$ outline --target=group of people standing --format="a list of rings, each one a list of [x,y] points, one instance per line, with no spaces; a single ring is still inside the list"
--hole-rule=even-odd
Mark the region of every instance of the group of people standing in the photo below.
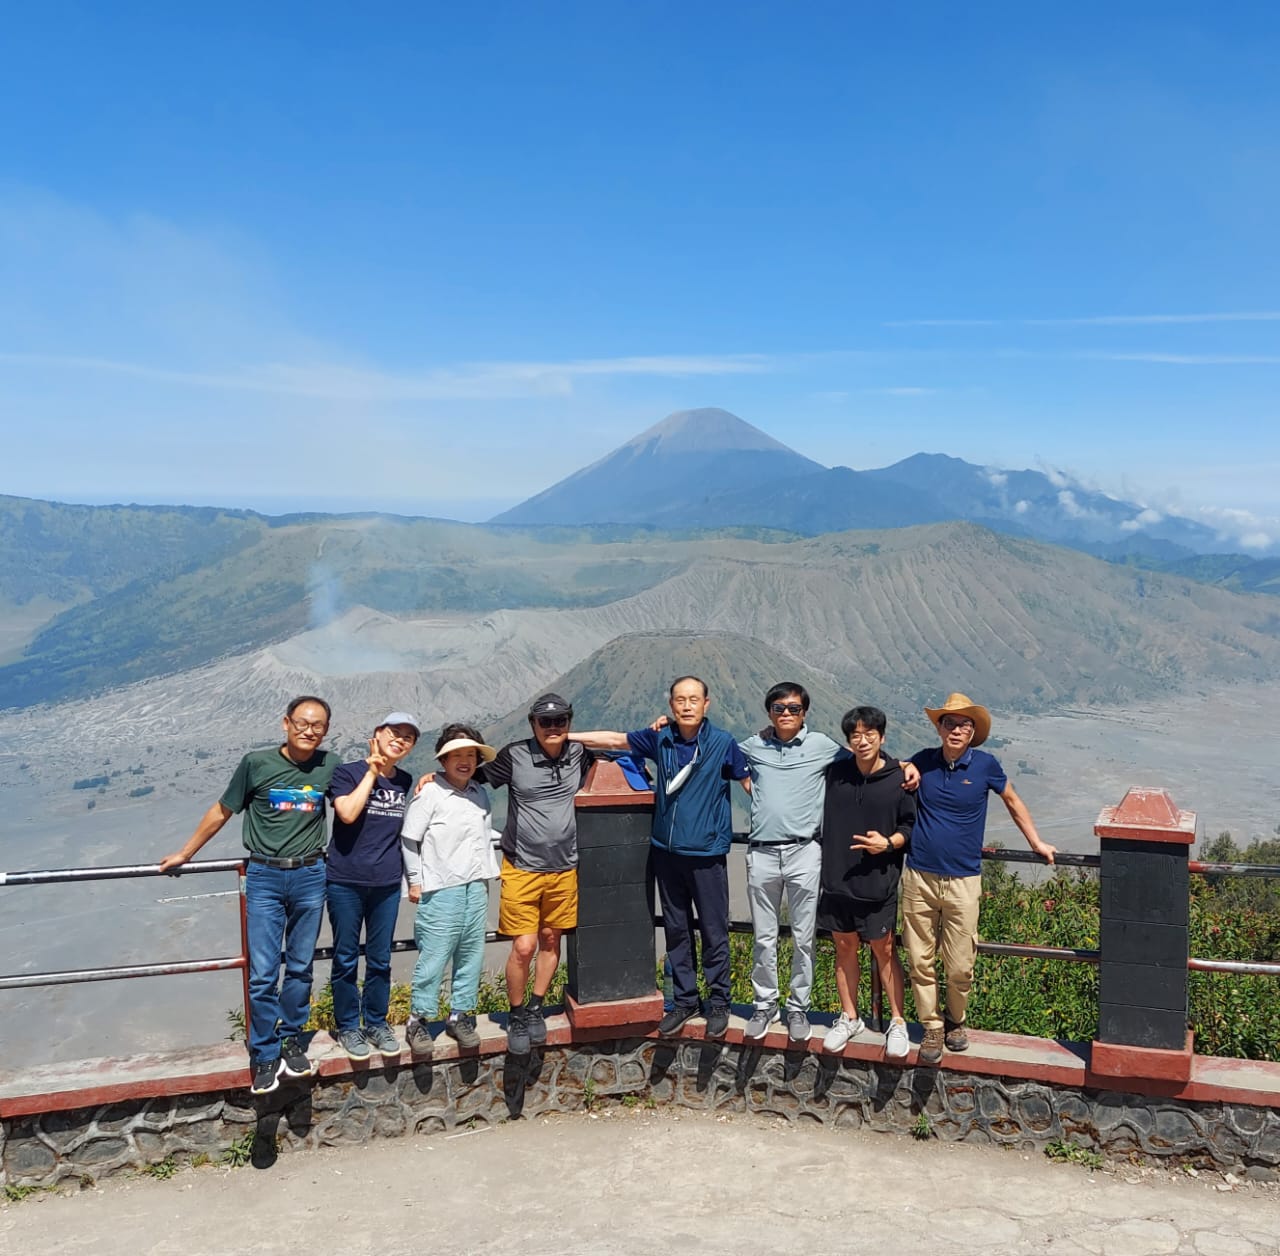
[[[998,793],[1032,849],[1052,863],[1053,855],[994,757],[976,749],[990,732],[990,713],[956,693],[930,715],[942,743],[901,762],[884,757],[886,716],[874,706],[855,706],[842,719],[843,745],[807,726],[810,697],[802,685],[783,681],[764,696],[769,725],[742,742],[709,721],[710,691],[699,677],[682,675],[669,687],[667,715],[632,733],[572,730],[573,706],[556,693],[543,694],[529,708],[530,737],[494,751],[469,724],[449,724],[435,742],[438,770],[417,784],[400,765],[421,736],[417,719],[403,711],[389,713],[374,729],[366,756],[348,764],[320,747],[332,718],[328,702],[309,695],[292,700],[282,720],[283,745],[248,753],[184,846],[161,860],[161,871],[177,873],[236,813],[243,812],[249,975],[248,1041],[255,1094],[315,1071],[299,1039],[310,1012],[313,955],[326,902],[333,935],[332,988],[337,1042],[352,1059],[399,1055],[401,1042],[387,1021],[391,981],[390,949],[403,886],[416,906],[414,934],[418,950],[405,1043],[417,1058],[431,1055],[444,973],[451,968],[450,1013],[442,1029],[465,1047],[479,1044],[476,1010],[484,950],[489,880],[500,878],[499,932],[509,938],[507,1049],[521,1055],[547,1039],[542,1003],[559,964],[562,933],[577,924],[577,847],[574,802],[598,750],[630,752],[654,765],[652,864],[662,910],[674,998],[658,1029],[668,1035],[702,1013],[708,1037],[724,1036],[730,1018],[727,855],[732,839],[731,785],[736,780],[750,795],[748,891],[755,934],[753,1011],[743,1033],[759,1040],[780,1015],[793,1042],[807,1041],[816,929],[831,930],[842,1013],[822,1042],[836,1052],[865,1029],[857,1007],[860,944],[868,941],[893,1011],[884,1049],[892,1059],[908,1055],[903,978],[893,943],[901,882],[903,931],[918,1015],[925,1031],[919,1061],[937,1064],[944,1049],[965,1050],[965,1012],[976,952],[981,850],[988,792]],[[779,1006],[777,944],[784,896],[791,920],[794,960],[785,1008]],[[508,812],[496,859],[486,785],[508,787]],[[938,1016],[935,959],[939,946],[947,975],[946,1020]],[[708,1001],[699,1000],[695,935],[699,934]],[[326,800],[334,811],[332,838],[326,833]],[[363,935],[366,977],[357,981]]]
[[[763,697],[769,725],[740,743],[706,718],[711,696],[704,680],[692,676],[677,678],[669,692],[670,720],[633,732],[571,733],[590,748],[631,751],[654,762],[653,866],[662,908],[674,999],[659,1028],[670,1034],[701,1011],[709,1037],[723,1036],[729,1021],[729,938],[727,854],[732,839],[730,792],[735,779],[751,795],[746,878],[754,934],[753,1009],[743,1036],[759,1041],[782,1014],[792,1042],[808,1041],[816,932],[823,927],[833,935],[841,1013],[822,1041],[825,1050],[839,1051],[866,1028],[857,1005],[860,943],[868,942],[893,1014],[884,1042],[889,1058],[906,1058],[911,1047],[904,1014],[904,980],[893,940],[901,893],[903,932],[916,1008],[924,1032],[917,1059],[935,1065],[946,1050],[967,1050],[966,1011],[976,958],[982,850],[989,793],[998,794],[1033,851],[1052,864],[1056,848],[1041,840],[1029,812],[993,755],[977,749],[990,734],[991,714],[959,692],[926,713],[939,732],[940,744],[899,762],[884,755],[887,715],[875,706],[855,706],[842,718],[843,745],[806,724],[811,696],[798,682],[780,682]],[[784,897],[792,926],[792,968],[786,1005],[780,1008],[777,950]],[[694,907],[702,945],[703,975],[709,994],[705,1008],[700,1004],[695,966]],[[936,961],[940,953],[948,980],[945,1015],[939,1016]]]

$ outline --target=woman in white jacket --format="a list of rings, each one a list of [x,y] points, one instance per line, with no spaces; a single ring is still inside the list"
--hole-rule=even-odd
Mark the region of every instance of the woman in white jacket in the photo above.
[[[475,1014],[484,954],[487,911],[487,880],[498,876],[487,792],[472,779],[481,762],[491,762],[496,754],[470,725],[452,724],[445,727],[436,743],[436,755],[442,769],[424,785],[407,809],[400,835],[409,899],[417,904],[414,932],[419,954],[412,980],[411,1014],[406,1031],[406,1042],[417,1057],[429,1057],[434,1043],[427,1023],[438,1016],[440,991],[445,971],[452,964],[450,1014],[444,1030],[464,1048],[479,1045]]]

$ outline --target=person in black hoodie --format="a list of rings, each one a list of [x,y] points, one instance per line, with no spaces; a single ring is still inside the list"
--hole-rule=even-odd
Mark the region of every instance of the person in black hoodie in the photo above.
[[[839,1052],[866,1027],[858,1013],[859,951],[863,938],[869,943],[890,1003],[892,1018],[886,1037],[886,1057],[900,1059],[908,1056],[909,1042],[904,1014],[904,977],[894,949],[898,885],[916,814],[915,798],[903,789],[903,771],[898,762],[882,755],[887,718],[877,707],[858,706],[844,714],[841,727],[853,757],[839,758],[827,768],[822,837],[822,867],[817,926],[831,931],[836,950],[836,978],[843,1011],[823,1040],[824,1051]]]

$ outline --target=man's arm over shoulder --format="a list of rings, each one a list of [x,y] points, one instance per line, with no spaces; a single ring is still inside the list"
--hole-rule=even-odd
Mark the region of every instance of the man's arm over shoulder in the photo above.
[[[407,805],[401,826],[401,837],[412,843],[420,843],[433,816],[440,794],[439,788],[434,781],[424,785]]]
[[[911,836],[916,820],[918,810],[916,797],[913,792],[909,792],[904,789],[900,794],[897,803],[897,824],[896,831],[904,836],[904,847],[909,847]]]
[[[476,778],[480,783],[498,787],[509,784],[512,778],[513,768],[512,745],[508,744],[499,749],[494,759],[487,763],[483,764],[483,780],[479,781],[479,772]]]
[[[625,750],[632,748],[629,744],[630,735],[622,732],[601,730],[581,731],[569,732],[569,739],[582,745],[587,749],[610,751]]]
[[[825,765],[832,763],[843,752],[847,753],[847,747],[836,741],[826,734],[819,732],[812,732],[808,735],[813,740],[818,751],[817,757]]]
[[[726,749],[723,767],[723,773],[727,779],[737,780],[743,783],[744,787],[750,792],[750,784],[751,768],[738,743],[730,738]]]

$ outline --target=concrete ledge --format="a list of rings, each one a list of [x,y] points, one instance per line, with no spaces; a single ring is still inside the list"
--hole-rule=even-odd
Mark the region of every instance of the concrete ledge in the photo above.
[[[1102,1091],[1117,1091],[1184,1101],[1237,1103],[1280,1110],[1280,1064],[1190,1055],[1189,1077],[1143,1076],[1127,1071],[1099,1071],[1092,1062],[1102,1044],[1071,1043],[970,1029],[970,1050],[945,1054],[938,1070]],[[244,1045],[228,1042],[187,1050],[41,1065],[0,1073],[0,1118],[6,1119],[148,1098],[247,1090],[251,1080]],[[624,1000],[617,1004],[571,1005],[568,1013],[547,1016],[548,1046],[594,1043],[620,1037],[657,1040],[650,1000]],[[902,1069],[916,1068],[921,1028],[911,1025],[912,1048],[905,1061],[886,1060],[883,1035],[866,1030],[837,1056],[822,1051],[821,1040],[831,1017],[815,1018],[813,1034],[806,1044],[792,1044],[784,1028],[771,1029],[760,1042],[743,1039],[749,1008],[737,1008],[723,1042],[746,1049],[811,1055]],[[368,1061],[350,1061],[326,1031],[314,1033],[307,1049],[322,1079],[343,1079],[426,1062],[404,1048],[399,1056],[372,1055]],[[435,1040],[432,1063],[506,1054],[505,1014],[478,1017],[481,1045],[465,1052],[440,1031]],[[705,1041],[704,1019],[696,1017],[672,1040]],[[1104,1069],[1120,1068],[1113,1046],[1111,1057],[1102,1051]],[[623,1022],[607,1020],[599,1008],[614,1008]]]
[[[1134,1045],[1096,1041],[1092,1044],[1091,1067],[1095,1074],[1119,1078],[1137,1078],[1171,1082],[1186,1082],[1191,1079],[1194,1065],[1193,1048],[1193,1034],[1188,1030],[1183,1050],[1147,1048]]]
[[[581,1004],[571,995],[566,995],[566,1013],[570,1026],[576,1031],[608,1028],[614,1036],[629,1035],[633,1032],[643,1035],[655,1030],[663,1014],[663,996],[655,989],[651,995],[628,999]]]

